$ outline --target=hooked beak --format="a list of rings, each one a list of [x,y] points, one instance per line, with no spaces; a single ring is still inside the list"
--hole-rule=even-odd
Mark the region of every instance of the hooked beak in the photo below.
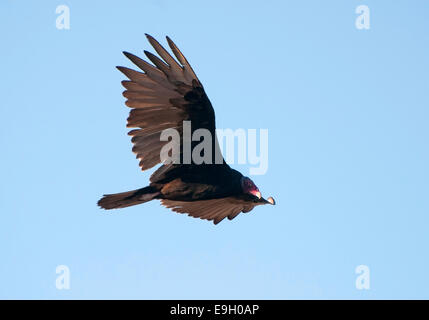
[[[274,198],[270,197],[269,196],[267,200],[271,205],[275,205],[276,204]]]

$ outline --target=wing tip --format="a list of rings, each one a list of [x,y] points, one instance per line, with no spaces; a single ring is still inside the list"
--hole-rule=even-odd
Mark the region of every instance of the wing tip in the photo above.
[[[148,58],[149,58],[152,62],[151,57],[156,57],[154,54],[147,50],[142,51],[144,52],[144,53],[147,57]]]
[[[130,60],[131,60],[133,63],[135,59],[139,59],[140,58],[135,55],[129,52],[125,51],[121,52]]]
[[[125,74],[125,73],[129,68],[122,66],[116,66],[116,70],[117,69],[124,74]]]

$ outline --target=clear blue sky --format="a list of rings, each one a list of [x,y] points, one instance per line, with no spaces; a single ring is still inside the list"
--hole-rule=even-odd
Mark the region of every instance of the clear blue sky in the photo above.
[[[0,159],[0,298],[160,298],[276,298],[349,298],[354,299],[429,298],[428,218],[429,210],[428,127],[429,107],[429,5],[427,1],[235,1],[123,1],[113,4],[102,1],[44,1],[2,0],[0,6],[1,58]],[[115,65],[132,66],[122,54],[123,49],[140,55],[150,47],[144,36],[146,31],[165,43],[164,36],[169,35],[187,56],[205,87],[215,109],[219,128],[269,128],[269,169],[265,175],[252,177],[264,195],[274,195],[277,207],[265,206],[218,225],[173,213],[154,202],[106,214],[95,205],[101,195],[146,186],[151,172],[140,172],[125,126],[127,113],[120,83],[124,78]],[[370,290],[355,289],[355,267],[362,264],[370,267]],[[366,3],[370,10],[370,30],[355,29],[356,6]],[[70,30],[55,29],[56,7],[63,4],[70,6]],[[57,265],[67,265],[71,271],[70,290],[55,289]]]

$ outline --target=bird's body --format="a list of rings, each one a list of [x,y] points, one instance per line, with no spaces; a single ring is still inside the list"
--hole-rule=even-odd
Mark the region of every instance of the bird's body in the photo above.
[[[174,168],[170,168],[167,177],[151,177],[151,185],[159,190],[165,199],[188,201],[205,200],[213,198],[220,198],[231,195],[238,195],[242,192],[240,182],[242,176],[238,171],[231,169],[227,164],[218,165],[202,164],[200,165],[187,165],[177,166]]]
[[[177,150],[178,154],[177,162],[162,165],[151,175],[149,187],[116,194],[106,195],[97,203],[104,209],[122,208],[146,202],[155,199],[160,199],[163,205],[175,211],[204,219],[211,220],[216,224],[227,217],[231,220],[241,212],[247,212],[257,205],[264,204],[274,204],[274,200],[262,198],[258,189],[251,180],[232,168],[216,155],[219,148],[216,136],[214,111],[202,85],[184,56],[167,36],[169,45],[180,64],[151,36],[147,36],[149,41],[163,60],[146,51],[147,57],[153,62],[154,66],[131,54],[124,52],[127,57],[146,73],[142,73],[123,67],[117,67],[131,80],[122,82],[125,88],[124,95],[127,99],[126,104],[131,110],[127,126],[137,128],[128,132],[132,137],[133,149],[140,161],[139,165],[144,171],[162,162],[162,150],[168,142],[161,137],[165,130],[175,129],[180,137],[180,146]],[[186,142],[189,142],[191,152],[198,143],[186,137],[187,121],[191,126],[189,134],[193,134],[197,129],[205,129],[210,135],[211,152],[208,153],[208,161],[202,163],[187,155]]]

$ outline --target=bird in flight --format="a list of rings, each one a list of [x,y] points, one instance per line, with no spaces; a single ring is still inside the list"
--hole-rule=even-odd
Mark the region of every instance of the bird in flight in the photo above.
[[[221,156],[220,162],[215,158],[219,149],[216,133],[214,110],[206,94],[203,86],[185,57],[171,39],[167,37],[167,41],[176,59],[171,56],[152,36],[146,35],[159,57],[147,51],[144,52],[151,64],[128,52],[123,53],[143,72],[124,67],[117,67],[129,80],[121,81],[126,90],[122,93],[127,100],[125,104],[131,108],[126,127],[135,128],[129,132],[136,157],[140,160],[139,165],[143,171],[163,163],[151,176],[149,186],[131,191],[105,195],[97,202],[100,207],[106,209],[123,208],[140,204],[156,199],[160,200],[162,205],[179,213],[186,213],[190,216],[213,221],[216,225],[225,218],[232,220],[239,214],[251,211],[256,205],[275,204],[274,198],[264,199],[253,181],[228,165]],[[205,129],[210,133],[212,149],[207,151],[211,161],[199,163],[192,159],[186,163],[185,137],[184,126],[186,122],[190,122],[192,133],[199,129]],[[177,152],[179,161],[166,163],[161,160],[162,149],[169,142],[162,138],[162,132],[171,128],[178,132],[181,144]],[[196,142],[190,141],[192,151]]]

